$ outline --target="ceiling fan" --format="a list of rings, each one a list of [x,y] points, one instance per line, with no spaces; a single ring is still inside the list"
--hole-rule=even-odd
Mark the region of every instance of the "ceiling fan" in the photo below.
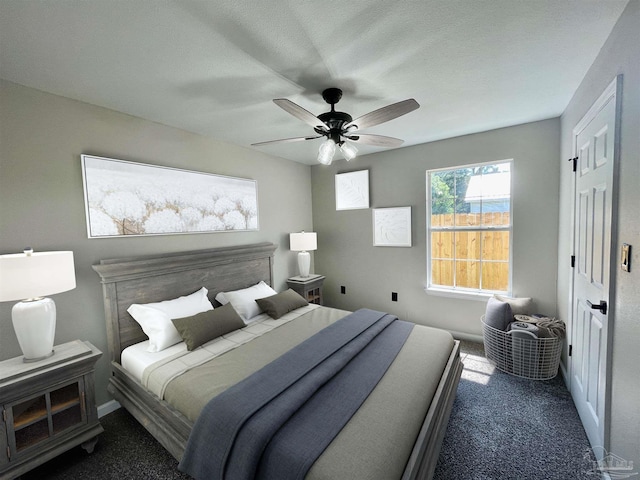
[[[251,146],[259,146],[277,143],[285,143],[310,140],[326,137],[319,149],[318,160],[321,164],[329,165],[332,161],[337,145],[347,161],[354,159],[358,151],[354,143],[364,144],[382,147],[399,147],[404,141],[397,138],[373,134],[359,133],[360,130],[386,122],[406,114],[418,108],[420,104],[414,99],[409,99],[386,106],[361,116],[354,120],[348,113],[336,111],[335,106],[342,97],[342,90],[338,88],[327,88],[322,93],[323,99],[331,106],[331,110],[316,116],[297,104],[287,99],[274,99],[273,102],[287,112],[313,127],[316,135],[283,139],[255,143]]]

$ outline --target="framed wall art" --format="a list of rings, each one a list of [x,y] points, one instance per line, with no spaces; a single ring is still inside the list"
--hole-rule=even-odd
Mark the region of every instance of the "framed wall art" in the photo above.
[[[81,155],[88,237],[94,238],[215,232],[244,231],[258,231],[257,181],[125,161],[88,155]]]
[[[369,208],[369,170],[359,171],[337,174],[335,176],[336,210],[364,209]]]
[[[373,242],[374,246],[406,247],[412,247],[411,222],[411,206],[407,207],[381,208],[373,209]]]

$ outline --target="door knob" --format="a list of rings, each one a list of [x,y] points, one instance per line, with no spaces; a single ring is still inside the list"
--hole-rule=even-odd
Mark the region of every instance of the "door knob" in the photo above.
[[[588,306],[592,309],[599,310],[603,315],[607,313],[607,305],[606,301],[600,301],[599,304],[593,304],[589,301],[587,300],[586,302]]]

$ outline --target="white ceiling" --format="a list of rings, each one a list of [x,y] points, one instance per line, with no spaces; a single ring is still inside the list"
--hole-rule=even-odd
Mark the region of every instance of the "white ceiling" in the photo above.
[[[316,114],[329,110],[319,92],[334,85],[345,90],[337,109],[356,117],[402,99],[415,98],[422,108],[365,132],[403,138],[406,146],[558,116],[562,113],[625,6],[628,0],[409,0],[383,1],[217,0],[211,1],[91,0],[0,0],[0,77],[13,82],[115,110],[299,162],[315,164],[320,140],[251,148],[250,143],[311,134],[313,129],[273,104],[272,98],[287,98]],[[361,155],[381,149],[361,146]]]

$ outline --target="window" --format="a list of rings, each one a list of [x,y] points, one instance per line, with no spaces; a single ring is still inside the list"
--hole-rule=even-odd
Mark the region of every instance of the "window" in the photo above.
[[[428,290],[472,294],[510,293],[511,289],[511,171],[512,161],[502,161],[497,163],[462,166],[454,169],[427,171],[427,266]]]

